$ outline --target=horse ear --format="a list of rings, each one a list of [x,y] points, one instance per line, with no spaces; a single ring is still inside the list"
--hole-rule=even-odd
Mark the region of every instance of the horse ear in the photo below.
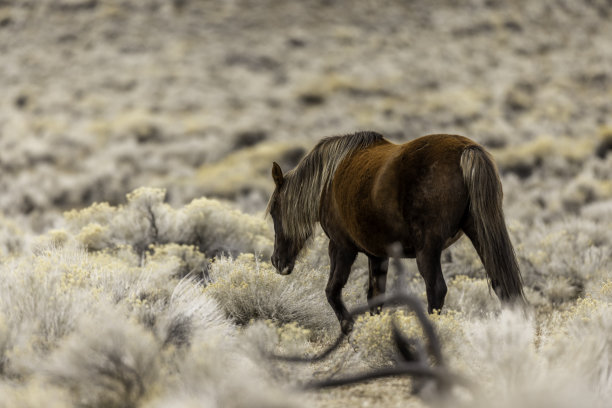
[[[272,172],[272,176],[275,183],[279,189],[282,185],[284,181],[284,179],[282,171],[278,163],[274,162],[273,163]]]

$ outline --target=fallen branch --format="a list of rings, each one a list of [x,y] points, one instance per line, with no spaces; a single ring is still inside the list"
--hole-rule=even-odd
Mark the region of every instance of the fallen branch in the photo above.
[[[398,273],[397,286],[391,295],[381,295],[371,300],[369,304],[358,307],[351,312],[350,316],[354,318],[369,311],[374,307],[385,305],[400,306],[406,306],[414,312],[422,328],[427,344],[426,349],[418,339],[409,338],[402,333],[394,316],[392,322],[392,335],[398,353],[395,367],[377,369],[340,378],[331,378],[319,381],[315,381],[305,384],[302,388],[311,390],[360,383],[379,378],[401,376],[407,376],[434,381],[436,388],[442,392],[447,391],[454,385],[460,385],[471,389],[471,384],[464,378],[449,371],[446,367],[441,348],[440,340],[432,323],[418,298],[406,292],[405,287],[405,271],[398,257],[394,256],[394,264]],[[342,333],[329,347],[319,354],[308,356],[266,354],[272,359],[289,362],[313,363],[323,360],[333,353],[342,343],[346,336]]]

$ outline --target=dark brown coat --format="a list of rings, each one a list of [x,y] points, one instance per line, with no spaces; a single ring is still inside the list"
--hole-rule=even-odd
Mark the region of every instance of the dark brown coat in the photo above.
[[[329,248],[331,270],[326,292],[329,301],[340,321],[343,332],[351,331],[352,321],[341,298],[341,292],[348,278],[351,266],[358,252],[366,254],[369,260],[370,274],[368,297],[370,301],[385,291],[390,245],[399,243],[405,257],[416,258],[419,270],[425,281],[429,312],[442,308],[447,290],[440,264],[441,251],[453,243],[465,232],[479,253],[495,291],[502,300],[523,299],[522,283],[518,266],[503,218],[501,182],[491,156],[479,145],[465,137],[453,135],[428,135],[402,145],[393,144],[376,133],[366,132],[352,135],[325,139],[291,172],[284,176],[277,164],[272,169],[277,188],[271,199],[269,209],[275,224],[275,248],[272,260],[280,273],[290,273],[296,257],[312,230],[300,223],[313,224],[318,221],[330,239]],[[309,200],[297,197],[301,188],[319,189]],[[317,204],[318,216],[308,216],[308,204]],[[306,183],[315,177],[317,183]],[[329,153],[330,148],[341,157]]]

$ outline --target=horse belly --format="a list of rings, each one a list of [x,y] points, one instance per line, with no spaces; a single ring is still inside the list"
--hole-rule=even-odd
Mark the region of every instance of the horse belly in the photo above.
[[[463,231],[459,230],[454,236],[446,240],[445,245],[444,243],[443,249],[445,249],[449,247],[462,237],[463,233]]]
[[[399,243],[402,247],[403,257],[414,258],[416,253],[414,240],[414,236],[406,232],[410,229],[400,217],[386,217],[388,214],[380,213],[362,213],[361,216],[357,216],[353,223],[356,227],[349,230],[351,238],[361,252],[380,257],[385,257],[390,254],[392,246]]]

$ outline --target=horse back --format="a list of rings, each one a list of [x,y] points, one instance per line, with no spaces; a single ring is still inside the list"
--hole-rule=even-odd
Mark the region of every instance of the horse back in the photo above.
[[[426,240],[431,238],[443,241],[457,235],[469,201],[460,166],[460,158],[464,148],[475,143],[466,137],[451,135],[428,135],[400,145],[383,140],[351,154],[338,167],[333,179],[329,193],[321,202],[321,224],[331,239],[357,247],[360,251],[377,256],[385,256],[390,244],[400,241],[407,256],[414,256]]]

